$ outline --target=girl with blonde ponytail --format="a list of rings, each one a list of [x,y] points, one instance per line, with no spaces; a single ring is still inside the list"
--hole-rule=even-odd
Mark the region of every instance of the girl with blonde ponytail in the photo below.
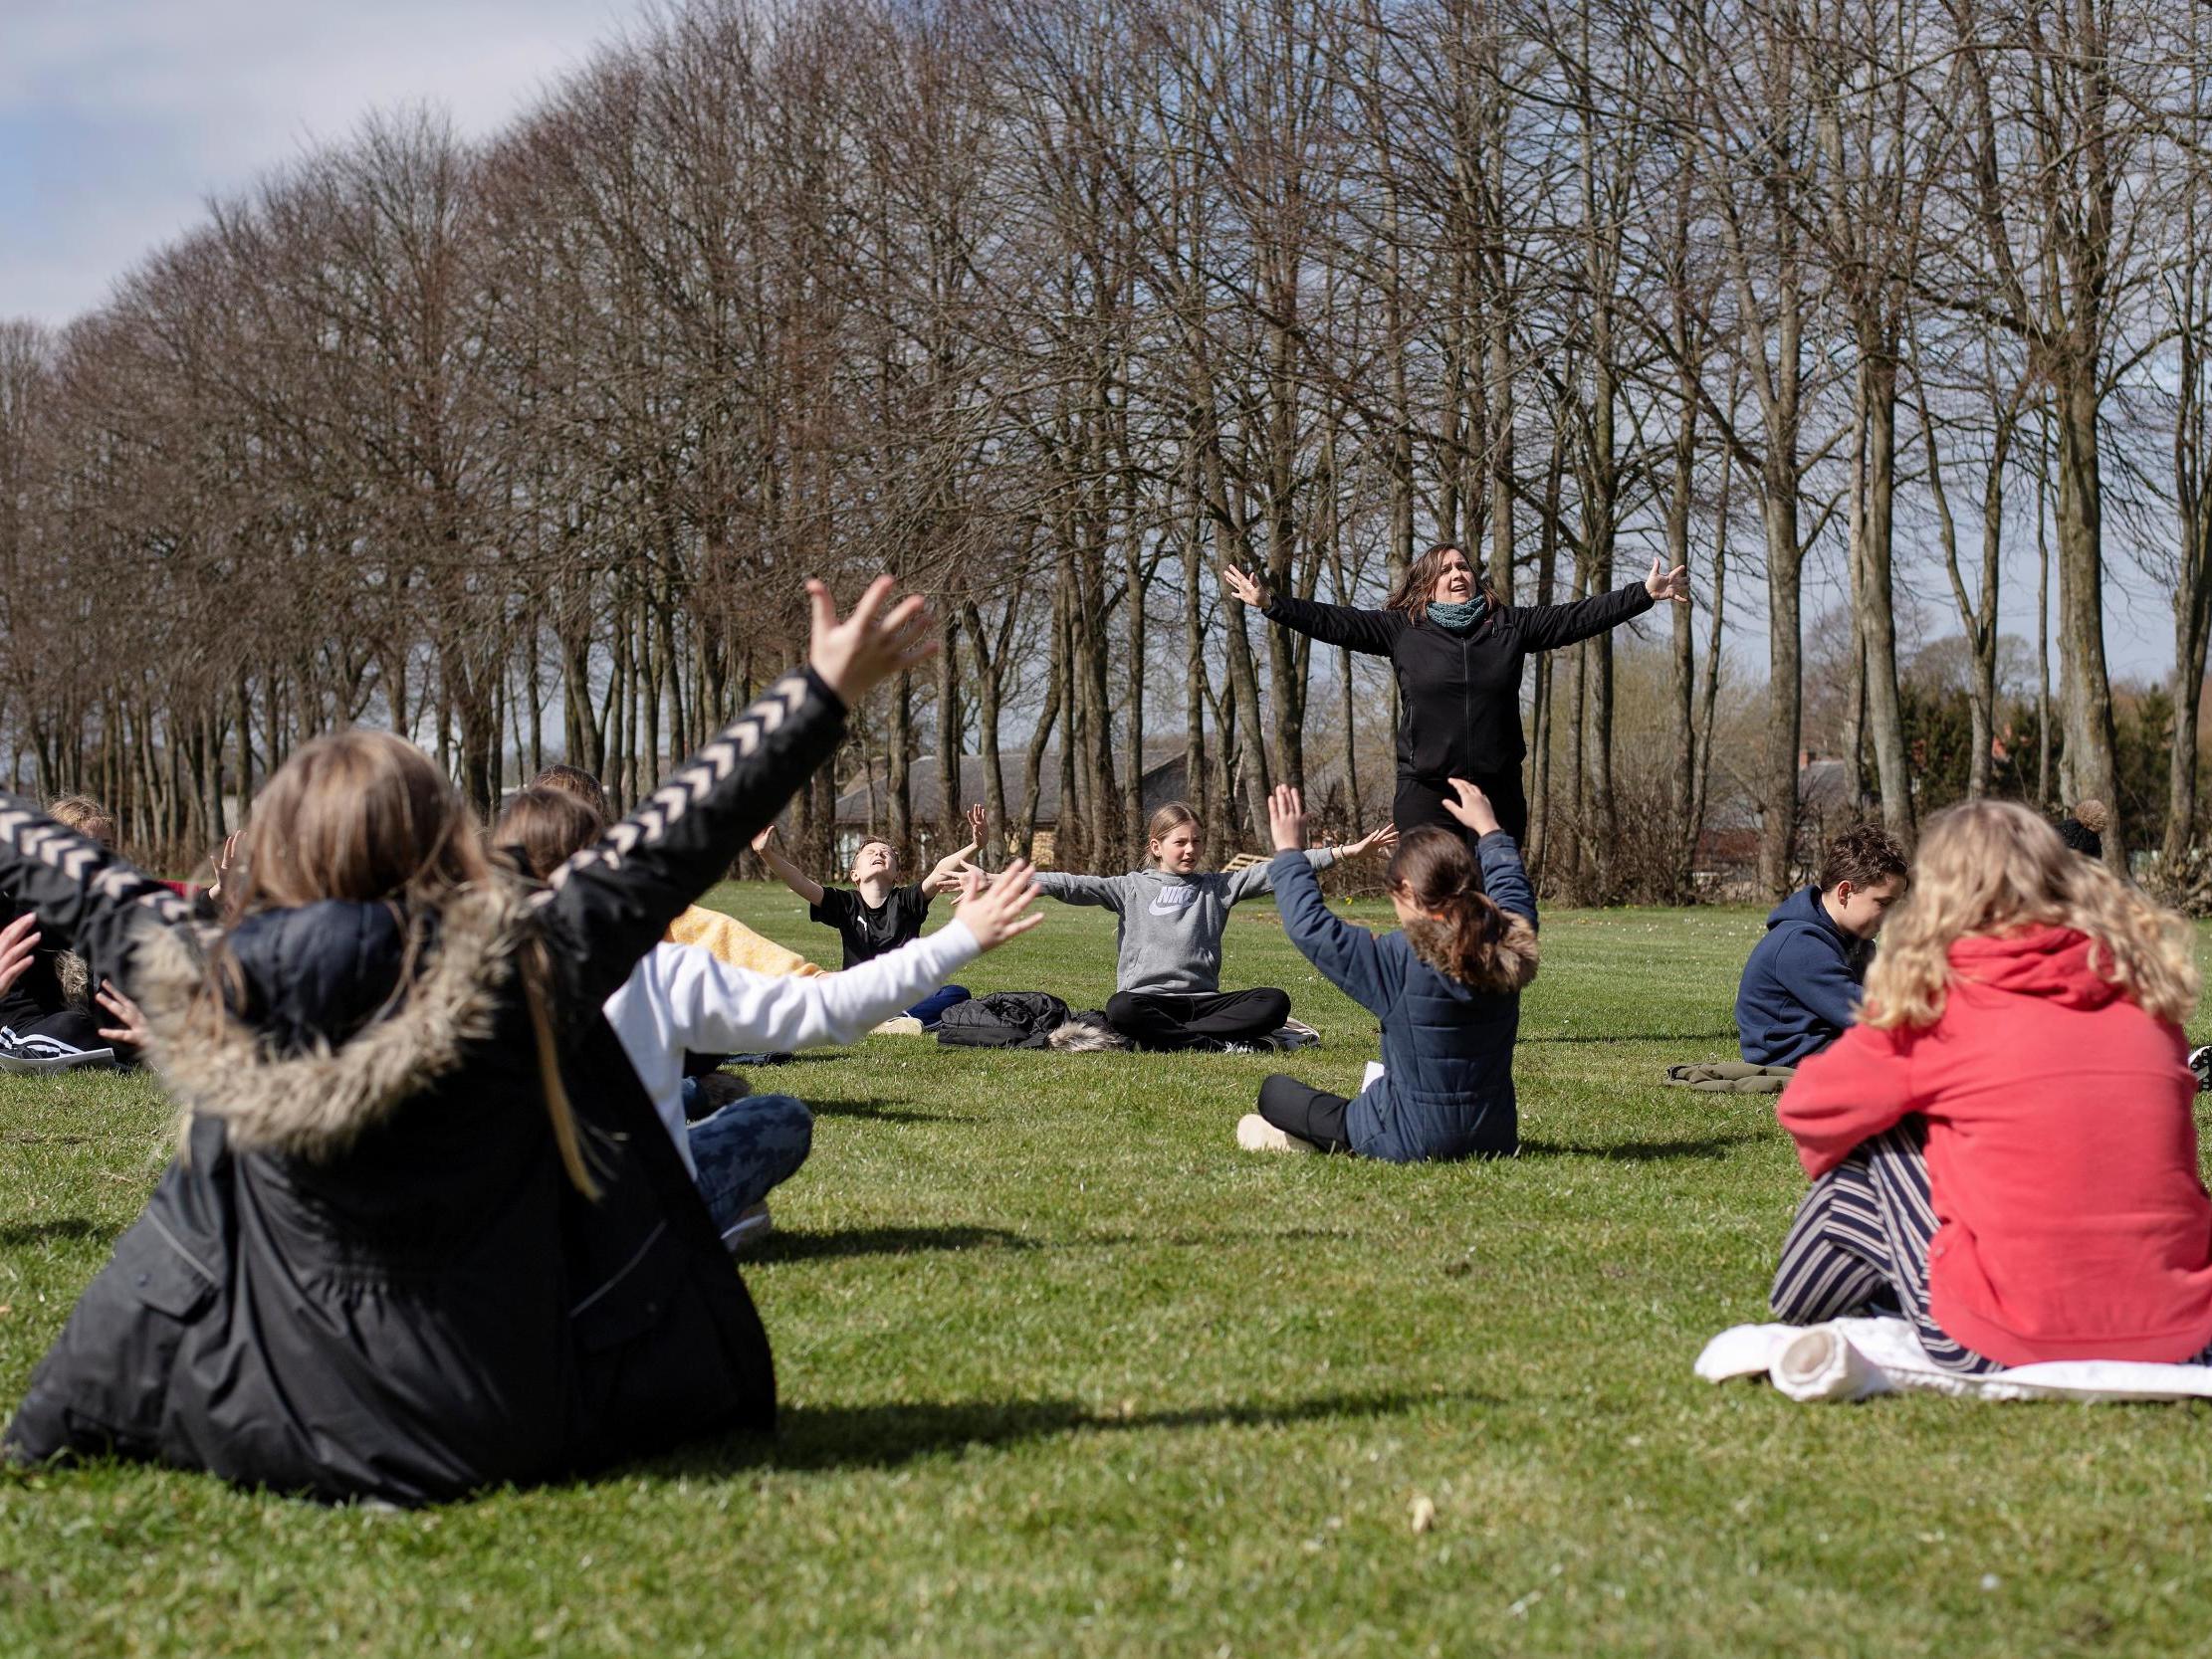
[[[2200,1179],[2193,1111],[2196,1088],[2180,1028],[2199,990],[2188,926],[2097,862],[2075,855],[2051,826],[2018,804],[1976,800],[1929,820],[1908,899],[1889,918],[1860,1023],[1800,1067],[1777,1108],[1813,1183],[1785,1243],[1771,1301],[1783,1320],[1811,1324],[1890,1302],[1903,1309],[1936,1362],[1965,1373],[2059,1358],[2197,1359],[2212,1343],[2212,1204]]]
[[[1426,824],[1407,832],[1389,868],[1390,892],[1404,931],[1379,936],[1333,916],[1303,855],[1303,808],[1297,791],[1278,787],[1269,805],[1274,845],[1273,884],[1287,934],[1325,976],[1382,1020],[1383,1072],[1354,1099],[1328,1094],[1279,1073],[1262,1084],[1257,1111],[1240,1120],[1237,1140],[1248,1149],[1344,1151],[1399,1162],[1512,1153],[1519,1146],[1512,1067],[1520,992],[1535,976],[1539,962],[1536,908],[1516,845],[1483,792],[1465,779],[1452,779],[1446,808],[1476,843],[1471,856],[1462,837]]]

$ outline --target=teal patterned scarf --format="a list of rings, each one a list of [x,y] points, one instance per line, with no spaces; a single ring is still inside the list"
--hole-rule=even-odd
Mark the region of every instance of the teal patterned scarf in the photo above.
[[[1429,619],[1440,627],[1455,634],[1468,632],[1481,621],[1488,608],[1488,598],[1479,592],[1473,599],[1458,603],[1430,603],[1426,609]]]

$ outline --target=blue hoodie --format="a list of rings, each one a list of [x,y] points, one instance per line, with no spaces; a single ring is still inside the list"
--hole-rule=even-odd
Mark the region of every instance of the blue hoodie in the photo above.
[[[1873,941],[1856,939],[1836,925],[1821,902],[1821,888],[1812,885],[1782,902],[1768,916],[1768,932],[1751,952],[1741,979],[1735,1014],[1742,1060],[1757,1065],[1794,1066],[1830,1045],[1857,1020],[1860,995]]]

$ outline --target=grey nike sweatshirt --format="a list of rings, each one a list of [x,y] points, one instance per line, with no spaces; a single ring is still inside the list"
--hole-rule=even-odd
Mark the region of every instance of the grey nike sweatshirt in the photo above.
[[[1034,878],[1041,892],[1064,903],[1102,906],[1117,914],[1117,990],[1123,992],[1177,994],[1213,993],[1218,991],[1221,941],[1229,907],[1245,898],[1272,890],[1269,865],[1257,864],[1233,873],[1196,873],[1186,877],[1151,868],[1109,878],[1040,870]],[[1326,868],[1337,859],[1333,848],[1308,849],[1305,856],[1317,871]]]

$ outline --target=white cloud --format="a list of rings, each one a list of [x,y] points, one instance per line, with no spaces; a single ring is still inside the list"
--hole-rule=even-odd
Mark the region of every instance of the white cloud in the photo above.
[[[632,22],[636,0],[0,0],[0,315],[29,315],[57,323],[102,302],[111,281],[143,254],[198,220],[204,198],[244,188],[262,171],[319,142],[343,137],[370,111],[419,101],[442,104],[471,135],[496,130]]]

